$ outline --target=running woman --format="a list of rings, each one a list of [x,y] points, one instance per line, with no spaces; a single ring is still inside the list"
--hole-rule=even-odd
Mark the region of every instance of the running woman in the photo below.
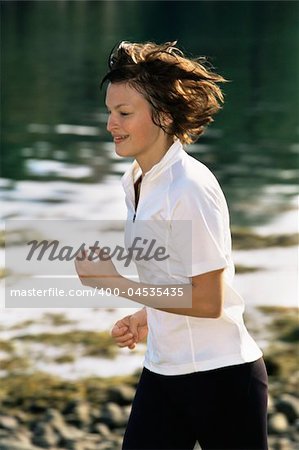
[[[143,223],[165,223],[170,258],[165,267],[152,260],[146,262],[135,260],[139,276],[138,283],[120,275],[111,260],[76,261],[77,271],[84,285],[101,288],[118,288],[123,295],[143,305],[142,309],[118,321],[112,329],[112,335],[119,346],[133,349],[136,344],[147,337],[147,348],[143,367],[123,441],[123,450],[193,449],[197,440],[203,450],[267,450],[267,375],[261,351],[248,332],[243,321],[244,301],[233,287],[234,266],[231,256],[231,239],[228,208],[222,191],[215,177],[206,166],[186,153],[184,147],[199,138],[220,108],[224,100],[223,94],[218,84],[227,80],[213,71],[204,58],[191,59],[175,46],[176,42],[162,44],[121,42],[109,56],[109,69],[102,82],[107,84],[106,103],[109,114],[107,128],[113,138],[117,155],[134,158],[134,162],[122,178],[128,212],[126,230],[127,239],[133,239],[135,227]],[[191,227],[183,234],[177,224],[185,222],[191,223]],[[156,287],[162,285],[178,291],[157,291]],[[182,250],[191,245],[188,262]],[[184,295],[180,298],[178,286],[185,286]],[[177,304],[168,292],[177,292]],[[191,294],[191,304],[183,302]]]

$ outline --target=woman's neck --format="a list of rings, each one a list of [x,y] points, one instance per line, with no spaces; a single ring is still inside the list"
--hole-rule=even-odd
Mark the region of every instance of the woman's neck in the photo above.
[[[142,172],[142,176],[143,176],[148,172],[150,171],[153,166],[160,162],[174,142],[174,140],[172,136],[168,136],[160,150],[156,151],[155,153],[151,153],[148,155],[144,155],[140,157],[137,156],[136,159],[137,162],[140,167]]]

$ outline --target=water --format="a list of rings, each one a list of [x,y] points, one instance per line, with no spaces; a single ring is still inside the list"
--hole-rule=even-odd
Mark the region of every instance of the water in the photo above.
[[[25,2],[2,2],[2,102],[3,124],[2,130],[3,176],[11,181],[12,189],[16,180],[59,181],[105,185],[113,180],[117,183],[127,164],[115,157],[108,135],[105,130],[106,114],[103,102],[105,92],[100,92],[99,83],[105,72],[107,56],[115,43],[121,39],[165,41],[177,38],[180,46],[193,55],[207,55],[218,71],[231,81],[224,86],[226,105],[206,133],[190,151],[210,167],[218,177],[228,198],[234,223],[238,225],[248,225],[266,222],[287,206],[289,200],[296,191],[298,156],[298,126],[296,120],[298,109],[297,87],[298,75],[298,35],[297,18],[299,7],[296,2],[161,2],[104,1],[48,2],[29,1]],[[274,192],[267,192],[267,185],[275,186]]]

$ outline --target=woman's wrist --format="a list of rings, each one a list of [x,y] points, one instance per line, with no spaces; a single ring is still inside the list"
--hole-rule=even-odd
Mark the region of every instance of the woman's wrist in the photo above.
[[[146,307],[144,307],[138,311],[136,313],[132,314],[140,320],[140,324],[144,326],[147,325],[147,316]]]

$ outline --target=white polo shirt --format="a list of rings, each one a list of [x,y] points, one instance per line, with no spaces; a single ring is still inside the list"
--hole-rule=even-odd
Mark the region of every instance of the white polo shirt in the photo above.
[[[143,176],[137,210],[135,211],[134,183],[141,174],[141,170],[136,160],[122,178],[128,212],[125,237],[126,247],[130,246],[140,221],[165,221],[168,232],[167,245],[172,256],[163,267],[152,261],[135,261],[141,282],[152,284],[173,284],[188,283],[190,277],[223,268],[225,284],[223,311],[218,319],[199,318],[174,314],[147,307],[148,329],[147,348],[143,366],[154,372],[166,375],[176,375],[207,370],[254,361],[262,356],[262,352],[249,334],[243,322],[244,301],[233,288],[234,267],[231,256],[231,240],[228,209],[224,195],[216,179],[207,167],[186,153],[179,141],[175,141],[163,158]],[[176,227],[170,226],[181,221],[188,221],[191,225],[190,234],[186,233],[186,247],[192,243],[190,264],[187,264],[182,253],[176,251]]]

